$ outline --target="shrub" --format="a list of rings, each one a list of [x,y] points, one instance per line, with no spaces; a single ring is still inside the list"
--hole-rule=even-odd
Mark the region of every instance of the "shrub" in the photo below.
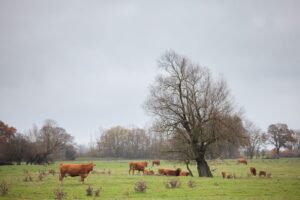
[[[166,184],[166,188],[172,189],[173,188],[179,188],[181,184],[179,180],[177,179],[173,179],[169,180]]]
[[[87,189],[86,190],[86,195],[88,196],[92,196],[93,194],[93,188],[89,185]]]
[[[56,172],[54,171],[56,170],[50,169],[49,168],[48,173],[53,175],[54,176]]]
[[[195,186],[195,181],[193,180],[189,180],[187,184],[189,186],[187,187],[194,188]]]
[[[55,199],[60,200],[64,200],[62,199],[66,198],[66,193],[62,190],[64,189],[60,188],[58,189],[57,189],[54,191]]]
[[[6,196],[4,195],[8,194],[9,186],[8,188],[8,183],[4,180],[3,180],[0,185],[0,192],[1,196]]]
[[[25,182],[32,182],[33,180],[33,179],[29,171],[28,170],[24,170],[25,176],[23,180]]]
[[[146,192],[147,186],[146,182],[144,181],[139,181],[135,183],[135,187],[134,188],[136,192]]]
[[[96,197],[99,197],[100,195],[100,193],[102,189],[101,187],[97,189],[97,191],[96,189],[94,193]]]
[[[45,171],[40,171],[38,175],[38,179],[39,181],[43,181],[44,177],[46,177],[46,175],[47,175]]]

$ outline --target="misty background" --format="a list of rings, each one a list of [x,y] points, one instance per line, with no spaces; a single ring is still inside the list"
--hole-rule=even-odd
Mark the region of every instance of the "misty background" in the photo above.
[[[99,127],[108,128],[118,125],[140,127],[149,126],[151,119],[141,107],[149,93],[149,86],[155,79],[157,72],[157,61],[164,52],[171,49],[210,69],[213,75],[225,78],[237,105],[244,109],[244,115],[265,131],[271,123],[285,123],[292,129],[299,129],[300,97],[299,89],[300,85],[300,25],[300,1],[188,1],[56,1],[25,1],[1,0],[0,8],[0,119],[17,128],[19,132],[27,131],[34,124],[41,126],[46,119],[53,119],[69,133],[74,136],[77,143],[84,144],[89,142],[90,136],[98,132]]]

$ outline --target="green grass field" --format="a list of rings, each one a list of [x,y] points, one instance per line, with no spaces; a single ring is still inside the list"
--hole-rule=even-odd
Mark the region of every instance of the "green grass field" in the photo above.
[[[66,199],[273,199],[271,200],[279,199],[283,200],[290,199],[300,199],[300,159],[277,159],[273,160],[257,160],[249,161],[248,165],[236,164],[236,160],[227,160],[209,163],[215,178],[183,177],[176,177],[180,181],[181,185],[179,188],[171,189],[166,188],[166,182],[174,178],[174,177],[133,175],[128,175],[128,160],[105,160],[93,161],[96,165],[93,173],[89,175],[84,184],[79,183],[79,177],[66,177],[62,187],[58,179],[58,174],[54,175],[49,174],[40,182],[38,178],[39,171],[47,171],[51,168],[58,172],[59,161],[52,165],[44,166],[26,165],[0,166],[0,183],[4,180],[8,183],[9,189],[8,194],[0,198],[1,199],[55,199],[54,191],[59,188],[62,188],[66,194]],[[265,170],[273,174],[271,178],[248,177],[249,169],[250,166],[254,166],[258,170]],[[135,183],[142,180],[145,181],[148,188],[145,193],[141,193],[135,192],[134,187]],[[100,197],[90,196],[86,196],[86,190],[89,185],[95,189],[102,187]],[[185,169],[185,165],[174,162],[161,161],[161,166],[170,168],[179,167]],[[223,179],[221,175],[222,171],[230,172],[236,175],[236,179]],[[24,182],[25,174],[24,170],[28,170],[33,178],[32,182]],[[191,180],[195,182],[195,187],[190,188],[187,183]],[[194,175],[196,175],[196,170],[195,165],[191,165]],[[84,163],[84,161],[76,161],[72,163]],[[153,167],[154,171],[157,172],[158,167]],[[107,174],[108,170],[110,170],[111,174]]]

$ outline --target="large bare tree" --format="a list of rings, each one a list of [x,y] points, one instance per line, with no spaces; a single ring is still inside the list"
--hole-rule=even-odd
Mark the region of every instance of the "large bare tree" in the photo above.
[[[268,128],[268,133],[269,141],[275,148],[277,156],[279,156],[280,150],[283,147],[287,147],[292,146],[295,142],[296,144],[297,140],[294,131],[288,128],[287,124],[279,123],[275,124],[271,124]]]
[[[262,132],[259,128],[254,125],[254,123],[247,120],[244,126],[246,130],[246,134],[248,135],[248,140],[245,145],[246,152],[247,156],[251,159],[255,156],[254,155],[258,153],[262,144],[266,141],[266,135],[262,133]],[[258,156],[257,154],[256,156]]]
[[[162,71],[157,77],[150,89],[150,94],[145,103],[145,109],[154,116],[155,120],[154,126],[156,131],[170,135],[180,144],[177,149],[187,159],[196,161],[197,165],[197,169],[199,177],[213,177],[205,157],[206,152],[209,147],[216,142],[229,141],[233,142],[242,137],[244,133],[240,117],[234,110],[230,95],[225,81],[222,79],[214,81],[208,69],[199,65],[193,63],[187,58],[170,51],[165,53],[158,62],[159,67]]]

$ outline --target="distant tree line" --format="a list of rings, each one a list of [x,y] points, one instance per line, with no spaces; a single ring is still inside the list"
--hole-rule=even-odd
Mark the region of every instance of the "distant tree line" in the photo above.
[[[26,162],[26,164],[44,164],[50,163],[57,159],[71,160],[75,159],[76,149],[73,142],[74,138],[66,132],[66,130],[60,127],[52,120],[47,120],[41,128],[34,126],[28,132],[24,134],[18,133],[16,129],[0,121],[0,164],[11,164],[14,162],[21,165],[21,162]]]
[[[86,157],[133,159],[171,159],[184,161],[188,160],[182,154],[178,154],[178,150],[186,148],[182,143],[180,144],[177,139],[170,135],[168,136],[155,132],[151,129],[129,128],[118,126],[102,131],[100,137],[94,138],[95,144],[88,146],[74,144],[74,138],[52,120],[47,120],[40,129],[35,125],[29,130],[22,134],[17,132],[16,128],[8,125],[0,120],[0,165],[13,163],[20,164],[23,162],[27,164],[45,164],[50,163],[56,160],[74,160],[77,156]],[[205,155],[207,159],[226,158],[236,158],[243,155],[251,159],[255,157],[269,157],[271,158],[300,156],[300,131],[289,130],[286,124],[274,124],[270,125],[268,130],[265,134],[251,122],[246,121],[242,126],[247,137],[242,140],[233,142],[229,141],[216,143],[209,148]],[[268,154],[264,148],[266,144],[275,146]]]

